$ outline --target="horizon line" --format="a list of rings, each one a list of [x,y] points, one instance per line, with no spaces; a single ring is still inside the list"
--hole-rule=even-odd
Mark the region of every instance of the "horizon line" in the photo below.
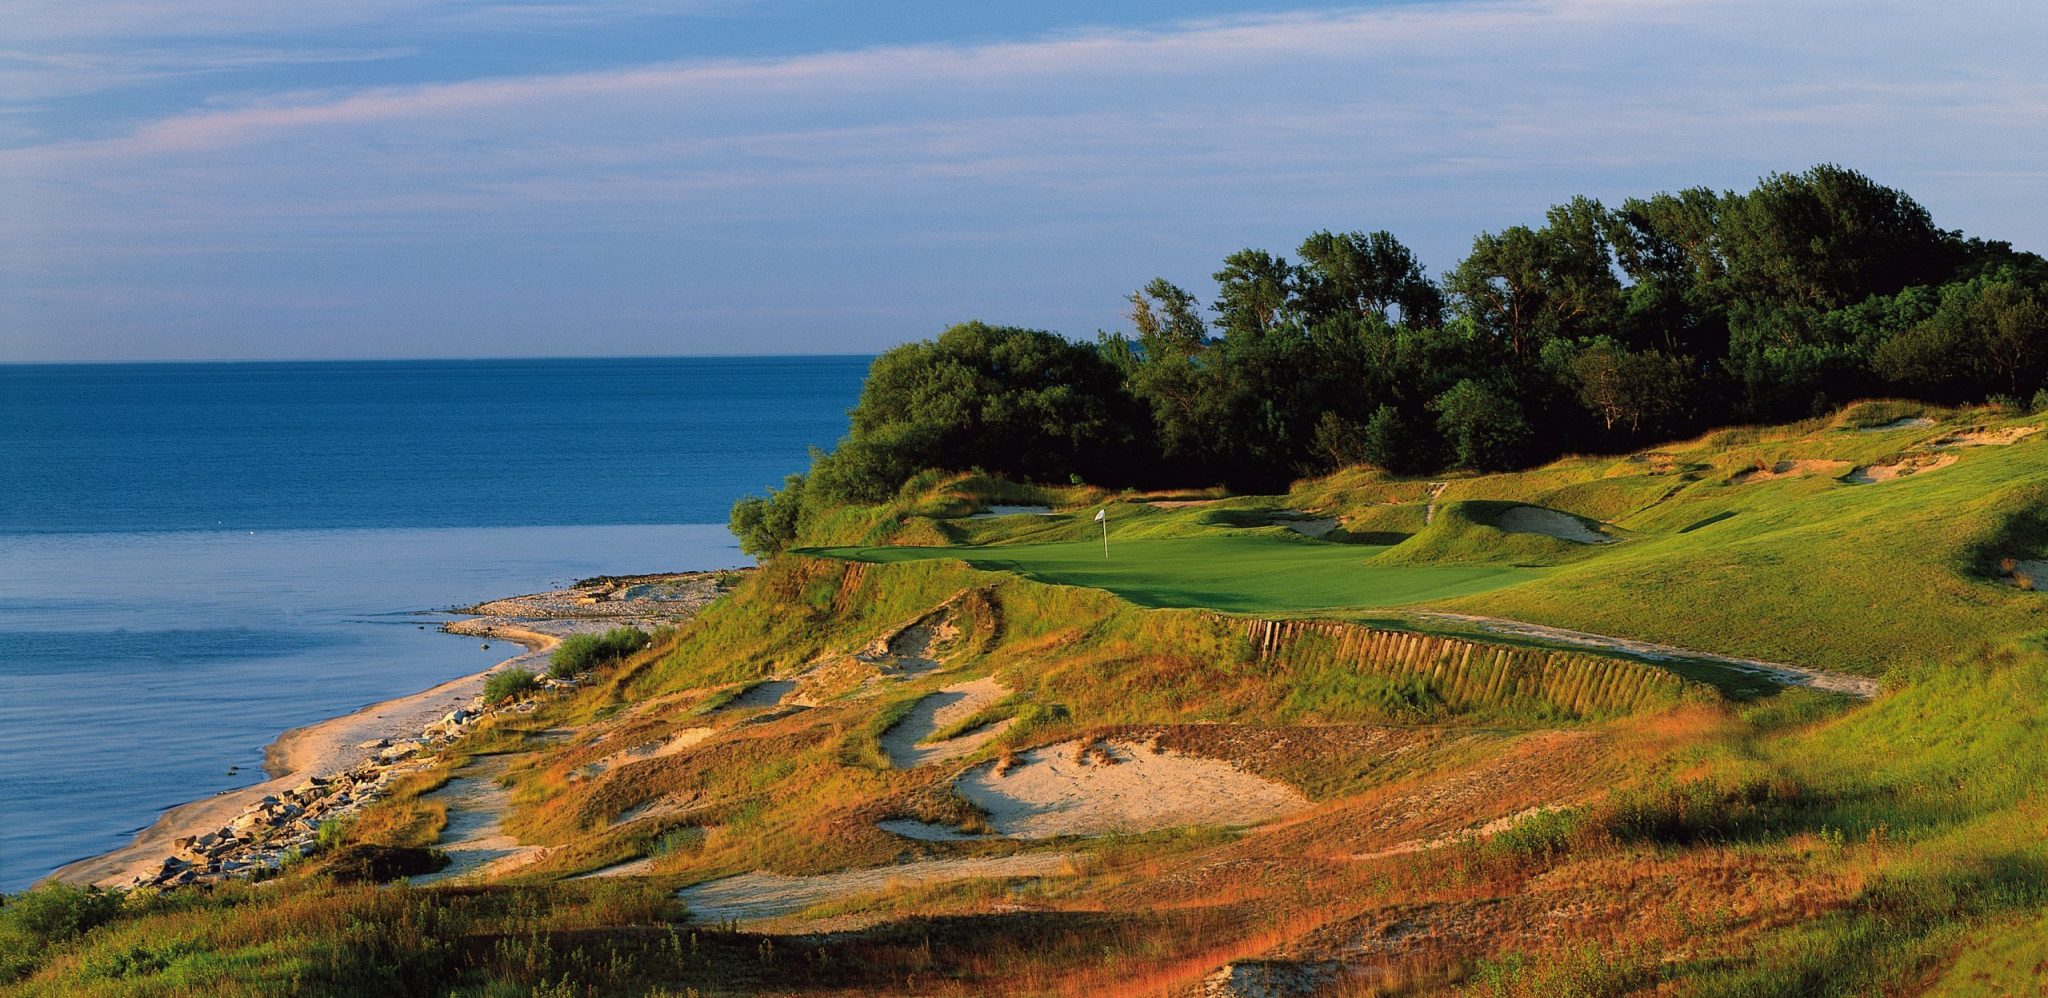
[[[0,367],[63,366],[124,366],[147,365],[371,363],[459,362],[474,363],[524,361],[582,361],[691,359],[714,360],[843,358],[875,357],[879,353],[859,352],[805,352],[795,353],[598,354],[594,355],[555,354],[491,356],[349,357],[199,358],[154,358],[107,360],[16,360],[0,359]]]

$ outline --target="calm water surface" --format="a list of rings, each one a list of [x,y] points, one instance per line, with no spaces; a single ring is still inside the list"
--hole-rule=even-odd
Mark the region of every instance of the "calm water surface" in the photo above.
[[[0,784],[0,890],[19,890],[62,863],[118,846],[165,807],[260,779],[261,749],[280,731],[478,670],[517,651],[432,631],[433,611],[600,574],[722,567],[746,562],[721,525],[732,499],[803,468],[807,446],[829,446],[842,432],[867,362],[865,357],[294,364],[0,366]]]

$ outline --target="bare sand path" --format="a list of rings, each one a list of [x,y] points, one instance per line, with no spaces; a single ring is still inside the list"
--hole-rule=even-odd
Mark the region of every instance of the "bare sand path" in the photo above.
[[[822,903],[904,887],[915,888],[943,882],[976,879],[1062,876],[1074,873],[1074,855],[1065,853],[1035,853],[1000,857],[933,860],[807,876],[787,876],[760,871],[718,879],[680,890],[679,894],[697,923],[735,921],[746,923],[792,915]]]
[[[1780,685],[1808,687],[1868,700],[1882,691],[1880,682],[1872,678],[1796,665],[1723,655],[1632,639],[1613,637],[1494,617],[1438,612],[1419,612],[1413,615],[1422,619],[1458,622],[1492,634],[1532,639],[1580,648],[1623,653],[1633,657],[1656,661],[1683,660],[1708,663],[1769,680]]]
[[[486,877],[492,872],[537,858],[544,852],[540,847],[523,845],[502,830],[502,820],[510,805],[510,789],[499,782],[511,765],[511,756],[500,755],[478,758],[440,788],[422,796],[422,800],[443,803],[447,810],[447,823],[436,846],[449,856],[450,864],[437,872],[410,878],[412,884],[425,884],[448,880]]]

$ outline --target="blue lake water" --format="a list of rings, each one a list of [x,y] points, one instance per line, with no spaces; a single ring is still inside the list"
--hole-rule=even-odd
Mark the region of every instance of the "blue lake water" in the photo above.
[[[260,779],[261,748],[283,730],[476,671],[517,650],[437,633],[423,613],[604,574],[727,567],[747,562],[722,526],[732,500],[804,467],[808,446],[828,446],[842,433],[868,359],[828,357],[353,363],[0,366],[0,890],[19,890],[63,863],[118,846],[165,807]]]

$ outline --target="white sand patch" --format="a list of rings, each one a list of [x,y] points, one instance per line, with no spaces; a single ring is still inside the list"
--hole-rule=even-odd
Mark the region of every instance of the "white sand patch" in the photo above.
[[[1845,461],[1808,459],[1779,460],[1768,468],[1758,467],[1740,472],[1730,478],[1730,484],[1749,484],[1783,479],[1814,476],[1837,477],[1849,469],[1850,465]]]
[[[993,837],[960,831],[956,828],[913,819],[887,819],[877,823],[877,827],[884,831],[909,839],[932,842],[949,841],[969,841]]]
[[[641,819],[664,817],[686,811],[700,800],[702,794],[691,794],[663,796],[644,801],[622,812],[611,822],[610,827],[615,828]]]
[[[882,735],[880,742],[892,765],[899,769],[907,769],[968,754],[998,735],[1013,722],[1013,718],[990,724],[947,740],[927,745],[921,744],[934,734],[987,708],[1009,694],[1009,689],[991,676],[950,686],[921,698],[901,720]]]
[[[1425,525],[1431,524],[1437,511],[1440,498],[1449,486],[1449,482],[1433,482],[1428,484],[1426,496],[1427,505],[1425,511]]]
[[[1084,742],[1076,740],[1031,750],[999,776],[994,762],[973,768],[956,782],[954,791],[989,815],[990,824],[1000,834],[1021,839],[1123,831],[1134,832],[1189,825],[1250,825],[1308,808],[1309,801],[1292,788],[1239,769],[1231,763],[1163,751],[1126,742]]]
[[[1996,430],[1986,429],[1966,431],[1948,435],[1933,441],[1932,446],[1942,448],[2009,445],[2039,432],[2043,428],[2037,425],[2008,427]]]
[[[1908,456],[1890,464],[1858,467],[1844,477],[1845,481],[1857,484],[1870,484],[1890,481],[1943,468],[1953,464],[1959,459],[1955,453],[1937,454],[1917,454]]]
[[[655,859],[652,855],[637,859],[614,864],[568,878],[574,880],[645,875],[650,872]]]
[[[1440,848],[1468,841],[1483,841],[1527,819],[1546,811],[1560,811],[1563,807],[1553,804],[1543,804],[1490,820],[1481,824],[1454,832],[1426,839],[1414,839],[1378,850],[1348,857],[1355,861],[1364,861]]]
[[[1046,516],[1054,513],[1051,507],[1042,505],[999,505],[989,505],[984,511],[968,515],[967,519],[989,519],[1006,516],[1019,515],[1031,515]]]
[[[914,889],[944,882],[975,879],[1068,876],[1076,872],[1071,853],[1040,853],[1001,857],[935,860],[809,876],[786,876],[760,871],[714,880],[678,892],[696,922],[751,921],[787,916],[830,901],[894,890]]]
[[[1536,533],[1577,544],[1600,544],[1613,543],[1616,539],[1599,533],[1577,517],[1559,511],[1533,506],[1522,505],[1513,507],[1500,514],[1496,522],[1497,528],[1510,533]]]

